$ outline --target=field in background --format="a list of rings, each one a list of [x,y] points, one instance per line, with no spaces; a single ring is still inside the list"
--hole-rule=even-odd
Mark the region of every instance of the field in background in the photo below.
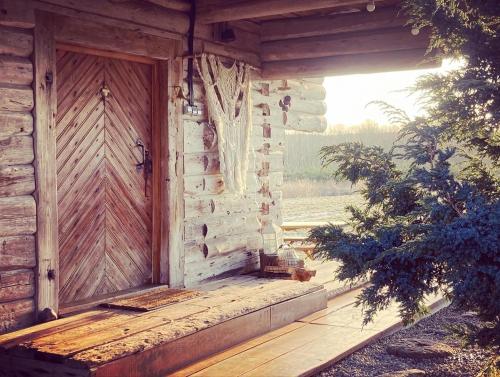
[[[332,196],[314,197],[289,198],[283,200],[283,219],[285,222],[290,221],[321,221],[332,222],[347,221],[349,216],[344,207],[350,205],[358,205],[362,203],[362,198],[360,194],[356,194]]]

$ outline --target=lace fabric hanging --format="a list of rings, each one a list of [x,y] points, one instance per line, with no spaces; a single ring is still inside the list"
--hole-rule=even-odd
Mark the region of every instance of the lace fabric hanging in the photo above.
[[[200,63],[196,60],[196,66],[203,81],[207,100],[209,120],[214,125],[217,133],[220,168],[224,178],[225,188],[228,192],[242,196],[245,192],[248,167],[249,140],[251,132],[251,114],[249,101],[250,79],[250,66],[241,62],[236,62],[229,68],[222,63],[219,58],[213,55],[201,54]]]

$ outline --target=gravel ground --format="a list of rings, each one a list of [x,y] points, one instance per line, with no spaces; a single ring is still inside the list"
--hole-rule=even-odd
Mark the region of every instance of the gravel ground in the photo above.
[[[477,324],[481,323],[474,314],[460,312],[452,307],[448,307],[424,319],[415,325],[397,332],[378,341],[356,352],[323,372],[319,373],[316,377],[361,377],[378,376],[385,373],[411,369],[419,369],[425,371],[425,376],[434,377],[455,377],[476,376],[488,363],[495,354],[494,350],[488,350],[474,346],[464,346],[464,342],[452,332],[449,326],[470,323]],[[453,355],[446,358],[417,360],[389,355],[386,351],[386,346],[400,340],[409,338],[421,338],[436,341],[450,345],[456,350]]]

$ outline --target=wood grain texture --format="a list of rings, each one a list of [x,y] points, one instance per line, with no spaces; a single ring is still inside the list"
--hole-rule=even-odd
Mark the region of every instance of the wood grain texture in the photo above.
[[[168,147],[168,154],[167,169],[168,175],[167,190],[167,198],[168,214],[164,217],[163,229],[167,230],[168,238],[169,262],[168,272],[169,285],[172,287],[184,287],[185,260],[184,249],[184,192],[183,175],[185,171],[185,160],[183,147],[184,143],[184,131],[181,112],[182,112],[182,100],[174,95],[174,87],[182,85],[183,78],[182,59],[178,58],[170,61],[168,67],[169,96],[168,111],[168,129],[167,133]]]
[[[7,84],[0,84],[0,111],[7,111],[28,112],[32,110],[34,106],[33,90],[29,87],[23,87],[15,86]]]
[[[15,28],[0,26],[0,54],[22,57],[28,57],[32,54],[33,50],[33,36],[31,32]]]
[[[312,16],[306,17],[286,18],[263,22],[261,26],[262,41],[271,41],[325,35],[331,35],[339,33],[355,32],[357,31],[383,29],[395,27],[401,27],[406,23],[407,19],[403,16],[398,14],[398,10],[392,7],[377,9],[377,11],[371,14],[364,12],[357,12],[349,14],[340,14],[328,16]]]
[[[301,38],[267,42],[263,43],[261,52],[263,61],[281,61],[299,59],[314,58],[343,55],[388,52],[403,50],[419,49],[424,49],[428,46],[430,38],[430,32],[424,28],[417,36],[412,35],[409,30],[398,26],[397,28],[387,29],[379,31],[364,31],[352,33],[343,33],[336,35],[327,35]]]
[[[36,107],[34,112],[35,122],[35,130],[34,134],[35,142],[35,169],[37,208],[37,232],[36,236],[37,248],[37,295],[36,300],[38,312],[48,307],[58,312],[58,276],[49,279],[49,272],[58,272],[57,208],[55,163],[56,159],[55,115],[57,110],[56,93],[54,20],[52,15],[37,11],[34,35],[34,64],[36,68],[34,84]],[[52,80],[46,79],[51,76]]]
[[[25,58],[14,57],[5,55],[0,55],[0,82],[3,83],[19,85],[30,85],[33,79],[33,67],[31,62],[29,59]]]
[[[407,50],[388,52],[346,55],[306,59],[283,61],[267,62],[263,64],[262,75],[265,79],[275,80],[278,79],[294,79],[306,77],[320,77],[340,75],[384,72],[417,69],[431,68],[441,66],[441,60],[432,60],[431,57],[426,57],[426,49],[413,49]]]
[[[35,240],[34,236],[30,235],[28,236],[22,236],[0,237],[0,271],[3,270],[23,268],[32,268],[36,266],[35,249]]]
[[[57,55],[58,89],[57,148],[58,207],[59,221],[60,292],[59,296],[62,303],[69,303],[150,283],[152,276],[151,244],[152,224],[152,184],[151,177],[147,180],[143,170],[137,170],[135,165],[142,160],[141,150],[134,145],[140,138],[147,150],[151,151],[152,70],[150,65],[60,50]],[[101,89],[104,85],[110,90],[109,95],[105,99],[101,94]]]
[[[18,0],[14,1],[10,0],[0,0],[0,25],[12,27],[23,28],[33,28],[35,23],[34,14],[32,4],[30,0]]]
[[[21,269],[23,270],[4,271],[0,271],[0,303],[10,302],[13,301],[28,298],[33,296],[35,291],[34,280],[34,272],[30,269]]]
[[[182,12],[171,9],[168,10],[153,4],[149,4],[145,2],[125,1],[118,2],[110,0],[87,0],[84,2],[77,0],[46,0],[43,2],[70,9],[84,13],[88,13],[109,18],[125,21],[130,24],[136,24],[136,28],[142,26],[150,26],[162,30],[167,30],[177,34],[183,34],[187,33],[189,25],[189,20],[188,15]]]
[[[17,197],[0,197],[0,236],[12,236],[25,234],[27,235],[34,234],[36,230],[36,207],[34,199],[32,196],[19,196]]]
[[[16,329],[27,326],[33,323],[34,319],[35,304],[33,299],[25,299],[4,303],[0,303],[0,333],[17,330]]]
[[[4,112],[0,112],[0,139],[12,136],[19,136],[30,135],[33,130],[33,116],[29,113],[20,113]]]
[[[35,190],[35,180],[34,169],[32,165],[18,165],[14,166],[4,166],[0,167],[0,196],[20,196],[32,194]]]

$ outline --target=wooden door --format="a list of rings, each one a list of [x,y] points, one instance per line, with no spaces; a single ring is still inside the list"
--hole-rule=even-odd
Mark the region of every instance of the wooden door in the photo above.
[[[60,302],[66,304],[150,283],[152,275],[152,233],[151,172],[147,166],[137,166],[151,150],[152,65],[68,51],[57,50],[57,175]],[[144,145],[144,155],[140,144]]]

